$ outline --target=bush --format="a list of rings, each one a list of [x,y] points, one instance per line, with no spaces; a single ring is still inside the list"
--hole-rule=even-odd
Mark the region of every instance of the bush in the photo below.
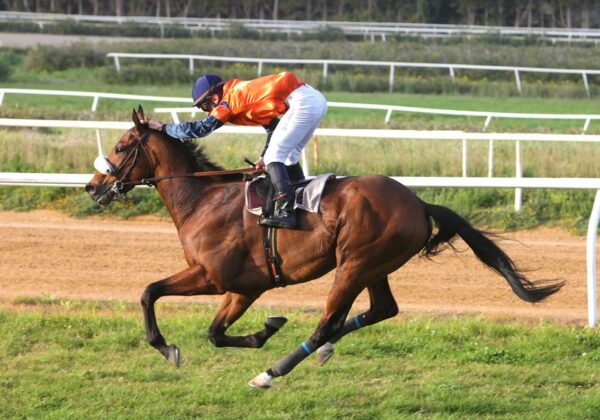
[[[4,50],[0,52],[0,81],[4,81],[8,80],[15,67],[22,62],[22,56],[10,50]]]
[[[565,48],[543,46],[535,47],[523,47],[523,51],[507,46],[486,50],[481,42],[466,42],[461,46],[435,41],[420,44],[418,48],[406,41],[349,43],[345,42],[287,41],[267,41],[255,42],[253,38],[266,35],[246,30],[243,26],[232,25],[227,31],[230,35],[245,38],[233,43],[225,39],[208,39],[201,42],[194,40],[168,40],[149,43],[133,43],[92,45],[87,43],[74,44],[68,47],[37,47],[29,52],[26,62],[27,69],[52,72],[69,68],[107,66],[106,80],[111,83],[162,83],[166,81],[189,84],[201,73],[215,72],[227,78],[235,77],[245,79],[256,77],[256,64],[209,62],[197,62],[195,75],[188,75],[187,61],[123,59],[123,73],[115,77],[112,62],[105,57],[108,51],[167,53],[180,53],[245,57],[300,58],[317,58],[389,61],[440,62],[531,65],[538,67],[594,67],[589,57],[594,57],[594,47],[580,46]],[[421,69],[397,68],[393,91],[398,93],[455,94],[488,95],[493,97],[518,95],[512,72],[503,72],[460,70],[453,81],[444,69]],[[286,66],[265,65],[263,74],[292,69],[313,85],[325,91],[331,90],[357,92],[386,92],[389,88],[389,67],[330,66],[328,79],[323,79],[320,65]],[[554,96],[580,98],[586,96],[580,76],[548,75],[526,72],[522,77],[523,95],[542,97]],[[123,25],[119,31],[146,34],[139,25]],[[593,94],[599,91],[600,78],[590,76],[589,81]],[[165,26],[163,31],[188,31],[185,29]],[[155,25],[147,30],[160,31],[159,27]]]
[[[163,60],[163,63],[151,65],[137,64],[129,65],[122,68],[121,72],[117,73],[114,68],[108,67],[104,73],[104,81],[109,84],[151,84],[160,83],[164,84],[181,83],[191,84],[195,80],[194,76],[190,75],[187,66],[175,61],[171,61],[170,64],[165,64]]]
[[[331,42],[338,41],[343,42],[347,40],[346,36],[342,30],[338,28],[327,27],[323,27],[314,32],[303,32],[295,37],[295,38],[306,41],[313,40],[321,42]]]
[[[0,32],[15,32],[36,33],[43,32],[43,27],[35,23],[31,22],[0,22]]]
[[[107,51],[95,45],[85,42],[81,42],[70,45],[67,49],[63,46],[58,47],[52,46],[37,46],[30,51],[27,57],[25,65],[27,69],[42,71],[58,71],[76,67],[96,67],[106,65],[107,61],[106,55]]]

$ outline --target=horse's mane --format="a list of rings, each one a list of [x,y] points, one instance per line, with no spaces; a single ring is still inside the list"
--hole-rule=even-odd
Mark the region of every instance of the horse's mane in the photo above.
[[[223,167],[211,161],[204,152],[204,146],[192,141],[187,141],[183,142],[177,139],[175,139],[165,134],[166,137],[177,147],[193,166],[195,171],[216,171],[223,170]]]
[[[198,170],[205,171],[213,171],[224,170],[223,167],[211,161],[207,156],[204,151],[205,147],[204,146],[191,141],[186,142],[177,142],[185,149],[187,154],[189,154],[196,164]]]

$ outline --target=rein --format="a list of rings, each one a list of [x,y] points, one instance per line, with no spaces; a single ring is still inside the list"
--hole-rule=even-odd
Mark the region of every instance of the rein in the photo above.
[[[123,186],[128,185],[147,185],[151,186],[162,180],[167,180],[179,178],[203,177],[214,176],[253,173],[260,172],[254,168],[251,167],[247,168],[243,168],[227,170],[209,171],[188,173],[179,175],[169,175],[147,178],[142,179],[137,181],[130,181],[123,183]]]
[[[124,196],[123,192],[126,186],[134,186],[141,185],[154,186],[160,181],[181,178],[189,178],[215,176],[239,174],[253,174],[259,172],[256,168],[252,167],[228,170],[209,171],[195,172],[178,175],[169,175],[145,178],[135,181],[124,181],[134,167],[138,157],[140,148],[143,150],[147,157],[154,171],[154,165],[150,156],[143,143],[147,134],[146,133],[140,137],[130,133],[136,137],[137,143],[135,149],[128,154],[115,171],[115,176],[118,176],[122,169],[131,161],[131,163],[124,174],[115,182],[110,189],[120,198]]]

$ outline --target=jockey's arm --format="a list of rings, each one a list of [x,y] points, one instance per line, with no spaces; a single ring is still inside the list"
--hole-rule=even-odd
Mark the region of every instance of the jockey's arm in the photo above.
[[[276,117],[271,120],[271,122],[263,126],[267,132],[267,136],[266,140],[265,145],[260,156],[263,157],[269,145],[271,137],[277,126],[280,121],[280,119]]]
[[[165,124],[162,126],[162,130],[172,137],[183,141],[195,138],[201,138],[206,136],[223,125],[223,122],[222,122],[212,115],[210,115],[202,120],[198,121],[179,123]]]

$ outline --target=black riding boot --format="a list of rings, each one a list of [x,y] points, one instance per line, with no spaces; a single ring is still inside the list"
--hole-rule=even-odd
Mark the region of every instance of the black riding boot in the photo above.
[[[301,181],[305,179],[305,177],[301,166],[300,163],[297,163],[293,165],[286,165],[285,167],[286,169],[291,183],[293,183]]]
[[[274,162],[267,165],[266,171],[269,175],[272,184],[274,188],[274,192],[275,200],[273,213],[271,217],[261,219],[260,224],[265,226],[291,228],[296,227],[297,223],[294,207],[294,199],[293,192],[290,185],[290,180],[284,163]]]

